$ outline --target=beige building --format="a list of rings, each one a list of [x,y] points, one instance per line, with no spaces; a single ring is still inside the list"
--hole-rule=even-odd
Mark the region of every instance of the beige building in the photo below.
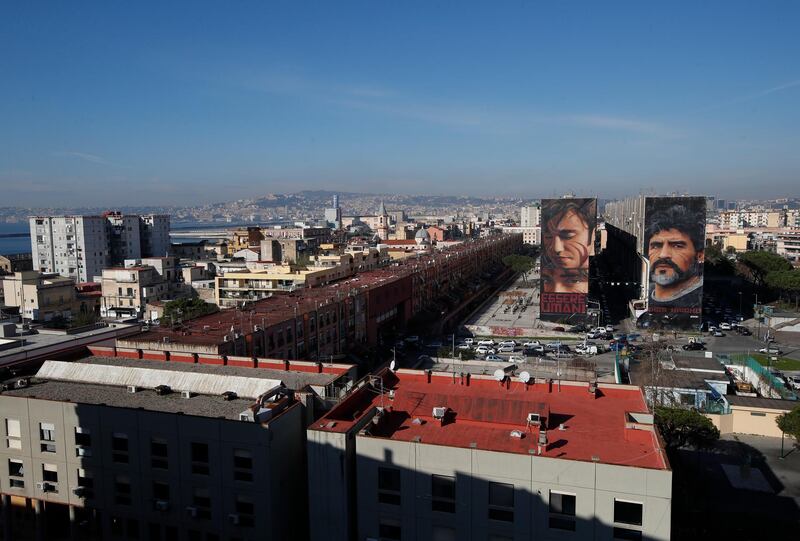
[[[794,261],[800,261],[800,230],[788,230],[776,233],[776,253]]]
[[[137,260],[128,260],[125,267],[103,269],[101,282],[102,286],[101,314],[104,317],[133,317],[151,319],[146,312],[148,302],[173,299],[191,294],[191,287],[182,283],[182,276],[175,257],[160,257]]]
[[[781,415],[790,411],[798,405],[796,401],[731,395],[726,397],[729,404],[728,411],[720,414],[706,414],[719,429],[721,434],[746,434],[780,438],[782,434],[776,423],[777,418]],[[787,446],[791,449],[791,443]]]
[[[334,409],[307,428],[309,490],[310,538],[314,541],[342,541],[353,539],[460,541],[564,539],[585,540],[635,539],[670,540],[672,476],[663,447],[639,387],[546,380],[500,369],[495,377],[402,369],[370,377]]]
[[[76,362],[46,361],[34,378],[9,381],[0,397],[0,430],[3,444],[0,448],[0,491],[2,495],[4,539],[67,539],[134,539],[190,541],[215,539],[268,540],[304,539],[305,533],[305,474],[303,468],[303,409],[271,371],[192,366],[185,363],[127,362],[94,358]]]
[[[55,318],[70,319],[75,313],[79,304],[77,297],[74,280],[57,274],[48,274],[35,271],[23,271],[3,278],[2,283],[6,307],[20,307],[20,315],[27,320],[40,321],[49,321]]]
[[[288,293],[302,288],[319,286],[348,275],[341,267],[317,268],[306,269],[287,265],[276,265],[268,268],[244,272],[230,272],[216,278],[216,303],[221,307],[230,307],[242,302],[262,299],[277,293]]]

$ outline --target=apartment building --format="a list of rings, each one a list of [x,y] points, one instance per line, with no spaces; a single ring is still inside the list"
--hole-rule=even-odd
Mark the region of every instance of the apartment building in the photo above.
[[[114,359],[92,358],[76,362],[46,361],[33,378],[6,382],[0,401],[3,444],[0,448],[0,485],[4,506],[3,525],[7,539],[35,530],[41,539],[69,538],[71,532],[76,539],[225,540],[295,539],[304,537],[305,472],[302,467],[302,408],[271,371],[185,366],[181,363],[127,363]]]
[[[107,213],[101,216],[39,216],[30,218],[33,268],[42,272],[51,272],[74,278],[79,282],[93,281],[94,277],[100,276],[103,269],[112,265],[121,265],[124,259],[165,256],[169,249],[169,217],[165,215],[138,216]]]
[[[535,227],[541,225],[541,209],[539,205],[533,205],[529,206],[525,206],[521,208],[520,217],[520,227]]]
[[[75,280],[52,273],[42,273],[35,271],[26,271],[2,278],[2,285],[6,306],[20,308],[20,314],[24,319],[43,322],[61,318],[69,320],[77,311],[80,303],[77,297]]]
[[[124,267],[107,268],[102,271],[101,286],[102,295],[101,304],[101,316],[114,318],[127,317],[147,318],[146,307],[149,302],[171,299],[191,295],[191,287],[184,284],[182,275],[175,257],[158,257],[127,260]]]
[[[252,270],[245,272],[231,272],[216,278],[216,303],[221,307],[235,306],[245,301],[253,301],[263,299],[275,294],[288,293],[303,288],[316,287],[347,276],[345,269],[341,266],[301,268],[290,265],[276,265],[263,269]]]
[[[641,390],[634,386],[546,380],[501,369],[493,376],[410,370],[386,371],[365,381],[336,407],[307,428],[308,477],[316,481],[309,486],[310,537],[311,541],[347,541],[355,539],[458,541],[563,539],[586,540],[636,539],[666,540],[670,538],[672,479],[670,468]]]
[[[775,235],[776,245],[776,253],[793,261],[800,261],[800,230],[781,231]]]

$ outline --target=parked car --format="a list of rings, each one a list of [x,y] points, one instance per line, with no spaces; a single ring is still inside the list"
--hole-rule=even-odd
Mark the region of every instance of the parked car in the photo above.
[[[720,330],[731,330],[731,324],[726,322],[724,322],[719,325]]]
[[[575,348],[575,352],[579,354],[583,354],[594,355],[598,353],[598,349],[596,345],[591,344],[578,344]]]
[[[513,340],[508,340],[506,341],[501,341],[499,344],[500,347],[510,346],[512,347],[516,347],[517,343]]]
[[[462,343],[463,344],[458,344],[456,347],[456,349],[464,351],[468,350],[472,349],[471,348],[470,344]]]
[[[461,339],[461,342],[465,344],[470,344],[470,345],[474,343],[474,339],[469,337],[467,338],[465,338]]]
[[[482,346],[478,346],[475,350],[476,354],[485,355],[492,355],[496,353],[494,349],[484,345]]]
[[[494,340],[490,339],[486,339],[478,341],[478,346],[494,346],[495,344]]]
[[[704,344],[699,342],[690,342],[692,343],[685,344],[681,347],[685,351],[695,351],[704,350],[706,349]]]
[[[537,340],[533,340],[535,341],[528,341],[522,344],[522,347],[527,349],[528,348],[533,348],[541,345],[539,341]]]
[[[788,386],[795,390],[800,390],[800,376],[790,376],[787,378],[787,382]]]
[[[606,325],[605,327],[605,331],[611,333],[613,333],[614,329],[615,328],[611,325]]]
[[[746,336],[750,336],[752,335],[752,331],[746,327],[745,327],[741,325],[736,328],[736,332],[741,335]]]
[[[501,357],[497,355],[493,354],[490,354],[485,357],[486,362],[487,361],[500,362],[504,362],[505,360]]]
[[[560,326],[556,326],[555,328],[554,326],[552,330],[558,332],[565,332],[565,328]]]
[[[427,349],[428,348],[437,349],[442,347],[443,345],[441,341],[433,341],[426,344]]]
[[[527,356],[541,356],[546,353],[545,346],[540,345],[529,348],[525,348],[522,353]]]
[[[593,330],[586,334],[586,338],[589,339],[596,339],[600,338],[605,335],[605,331],[603,330],[602,332]]]
[[[419,336],[413,335],[405,338],[405,342],[408,344],[418,344],[420,340]]]
[[[506,345],[501,345],[497,348],[497,352],[502,353],[512,353],[516,350],[514,346]]]
[[[723,331],[718,329],[718,330],[713,331],[712,335],[715,337],[722,337],[726,336],[724,332]]]
[[[525,357],[517,355],[513,355],[508,358],[508,362],[515,363],[523,363],[526,361]]]
[[[553,351],[557,349],[561,346],[561,342],[552,342],[545,344],[545,346],[544,346],[546,350],[551,350]]]
[[[781,355],[783,351],[777,348],[773,347],[765,348],[767,347],[759,349],[759,353],[766,354],[768,354]]]

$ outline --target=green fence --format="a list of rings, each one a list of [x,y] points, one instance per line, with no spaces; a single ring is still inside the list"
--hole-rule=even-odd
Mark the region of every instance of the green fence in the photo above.
[[[724,364],[736,364],[748,367],[756,373],[760,380],[766,381],[771,388],[780,395],[782,399],[791,400],[798,400],[798,396],[792,391],[787,388],[782,380],[769,372],[769,370],[748,354],[734,354],[726,355],[717,355]]]

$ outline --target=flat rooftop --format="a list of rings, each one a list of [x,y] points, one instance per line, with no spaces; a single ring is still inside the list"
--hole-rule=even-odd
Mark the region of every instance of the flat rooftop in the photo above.
[[[26,387],[3,390],[0,395],[85,404],[137,409],[158,412],[238,420],[240,413],[247,409],[254,403],[254,398],[238,397],[232,400],[225,400],[221,394],[195,394],[190,398],[183,398],[179,389],[165,395],[158,395],[154,389],[141,388],[135,393],[128,392],[126,381],[120,381],[118,385],[90,383],[57,379],[47,379],[34,376],[29,379]],[[248,378],[270,380],[269,375],[254,369],[236,369],[228,367],[203,367],[217,369],[206,373],[221,377],[228,375],[238,375],[238,370],[246,370]],[[115,359],[88,358],[71,364],[82,363],[94,366],[128,366],[125,362]],[[158,362],[147,362],[147,368],[159,369]],[[170,366],[174,370],[181,371],[191,367]],[[20,377],[16,377],[6,382],[11,385]],[[141,368],[141,363],[137,363],[137,367]]]
[[[596,381],[611,383],[615,382],[614,372],[598,371],[596,365],[593,360],[577,357],[573,358],[565,357],[559,360],[540,358],[526,358],[526,362],[499,362],[480,360],[463,361],[447,359],[435,359],[430,357],[421,361],[414,368],[422,370],[430,369],[435,372],[492,376],[496,369],[502,369],[508,374],[513,377],[525,372],[538,379],[547,379],[589,382]]]
[[[366,416],[374,415],[377,407],[386,408],[378,423],[369,423],[369,433],[363,436],[436,445],[529,455],[538,453],[539,428],[527,424],[528,413],[539,412],[547,415],[548,446],[540,455],[545,457],[666,470],[669,466],[652,423],[635,424],[628,413],[640,413],[647,417],[647,408],[641,389],[625,385],[600,384],[596,394],[589,392],[589,384],[581,382],[543,383],[524,384],[518,378],[511,378],[502,383],[491,377],[473,375],[469,380],[452,374],[431,374],[430,381],[425,371],[401,370],[383,373],[383,395],[379,384],[373,383],[362,386],[309,428],[314,430],[345,433]],[[447,407],[448,412],[443,423],[433,417],[434,407]],[[522,438],[510,435],[513,430],[521,431]]]
[[[684,362],[675,361],[676,369],[671,369],[662,364],[657,371],[653,371],[649,360],[631,360],[629,367],[629,376],[631,384],[642,386],[654,386],[687,389],[697,389],[710,391],[711,387],[706,381],[729,381],[729,376],[725,373],[724,368],[716,361],[712,359],[702,359],[716,364],[716,369],[712,370],[704,368],[698,369],[686,368]]]

